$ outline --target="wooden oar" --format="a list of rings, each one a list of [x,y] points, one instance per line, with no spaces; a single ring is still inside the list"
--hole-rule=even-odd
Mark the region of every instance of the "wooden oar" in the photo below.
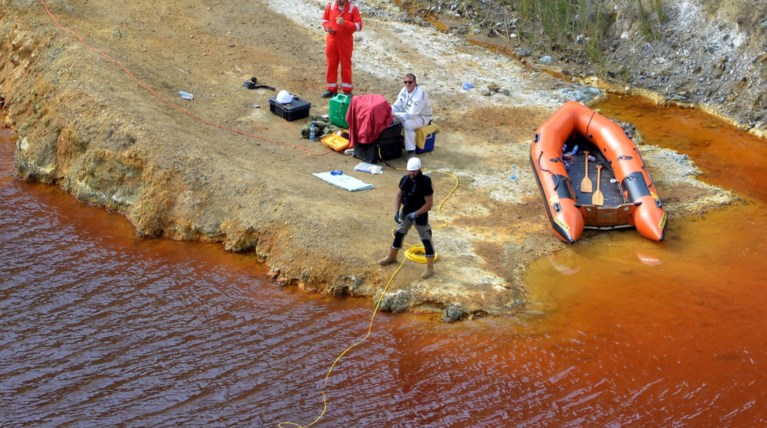
[[[602,206],[604,203],[604,197],[600,189],[601,179],[601,172],[602,166],[597,164],[597,186],[596,190],[593,195],[592,200],[592,204],[598,206]]]
[[[592,181],[590,180],[588,168],[588,162],[589,152],[584,150],[585,160],[585,170],[584,177],[581,183],[580,188],[581,193],[592,193]]]

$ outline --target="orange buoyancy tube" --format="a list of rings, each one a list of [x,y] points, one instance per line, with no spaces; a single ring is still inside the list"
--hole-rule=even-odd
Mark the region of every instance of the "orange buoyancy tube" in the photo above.
[[[568,107],[568,102],[536,130],[531,149],[531,161],[547,213],[549,222],[554,232],[559,238],[568,243],[574,243],[581,235],[584,228],[584,219],[576,204],[576,196],[562,157],[562,151],[565,143],[573,132],[587,128],[587,123],[577,123],[584,120],[576,111]]]
[[[657,192],[636,146],[625,134],[618,124],[577,102],[571,101],[566,103],[536,131],[531,148],[531,161],[551,226],[557,236],[565,242],[574,243],[580,236],[584,227],[584,220],[576,201],[576,196],[562,158],[562,150],[569,137],[575,133],[579,134],[597,147],[609,162],[617,180],[621,185],[627,200],[635,205],[630,218],[631,223],[643,237],[657,241],[664,239],[667,216]]]

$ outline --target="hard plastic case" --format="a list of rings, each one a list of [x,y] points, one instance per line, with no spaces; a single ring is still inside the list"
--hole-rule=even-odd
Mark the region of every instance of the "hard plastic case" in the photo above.
[[[298,97],[294,96],[292,101],[288,104],[285,104],[277,102],[275,97],[269,98],[270,108],[271,112],[289,121],[305,118],[309,116],[309,111],[311,107],[310,103]]]

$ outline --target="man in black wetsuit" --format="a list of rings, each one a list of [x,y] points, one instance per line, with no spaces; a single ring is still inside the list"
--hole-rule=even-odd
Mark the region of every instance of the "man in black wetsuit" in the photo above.
[[[402,241],[414,224],[424,246],[427,268],[420,277],[425,279],[434,275],[435,252],[432,243],[432,231],[428,219],[428,213],[433,205],[433,189],[430,177],[423,174],[421,170],[422,165],[420,159],[413,157],[408,160],[407,166],[408,174],[402,177],[399,184],[399,190],[395,199],[395,209],[394,220],[398,225],[395,231],[395,236],[388,256],[377,262],[383,266],[396,263],[398,253],[402,246]]]

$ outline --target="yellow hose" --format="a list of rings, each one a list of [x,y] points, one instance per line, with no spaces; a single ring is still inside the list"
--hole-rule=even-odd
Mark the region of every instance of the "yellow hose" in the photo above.
[[[415,263],[426,264],[427,260],[425,254],[425,248],[421,243],[420,245],[412,246],[406,250],[405,250],[404,254],[406,259],[415,262]],[[435,262],[437,259],[437,255],[435,252],[434,258]]]
[[[368,339],[372,333],[373,323],[374,320],[387,291],[393,280],[405,264],[405,259],[403,259],[399,266],[390,278],[377,301],[374,310],[370,319],[367,332],[364,337],[345,349],[342,353],[337,356],[331,365],[327,372],[322,386],[323,408],[322,412],[312,422],[305,426],[299,424],[294,422],[279,422],[278,427],[282,428],[292,426],[299,428],[307,428],[312,426],[324,417],[328,406],[327,395],[325,390],[330,376],[334,368],[341,358],[349,352],[355,347],[359,345]]]
[[[423,244],[412,245],[405,243],[408,248],[404,253],[406,259],[415,262],[415,263],[426,264],[425,249]],[[432,171],[447,175],[451,177],[455,180],[455,184],[438,206],[436,211],[438,215],[442,215],[441,211],[444,204],[452,195],[457,189],[459,187],[460,181],[456,176],[448,172],[440,171]],[[433,229],[440,229],[446,227],[450,223],[446,220],[441,220],[445,223],[438,227],[433,227]],[[396,226],[391,231],[391,236],[394,237]],[[437,255],[435,252],[434,258],[435,262],[437,259]],[[401,168],[395,168],[397,170],[402,170]]]
[[[292,422],[280,422],[277,426],[281,428],[291,426],[301,428],[307,428],[313,426],[324,417],[328,407],[327,395],[325,390],[330,376],[334,368],[341,358],[357,346],[368,339],[372,332],[373,323],[382,301],[393,280],[403,267],[406,259],[417,263],[426,264],[425,249],[423,244],[414,245],[404,244],[408,246],[404,253],[404,258],[387,283],[377,301],[369,323],[366,335],[361,339],[345,349],[341,354],[337,356],[327,371],[322,387],[323,409],[321,413],[312,422],[305,426]],[[438,206],[437,213],[441,214],[442,207],[445,202],[458,188],[460,181],[456,176],[447,172],[437,171],[455,178],[455,184],[451,190]],[[449,225],[446,220],[442,227]],[[392,236],[394,236],[395,226],[392,230]],[[436,252],[433,259],[437,260]]]

